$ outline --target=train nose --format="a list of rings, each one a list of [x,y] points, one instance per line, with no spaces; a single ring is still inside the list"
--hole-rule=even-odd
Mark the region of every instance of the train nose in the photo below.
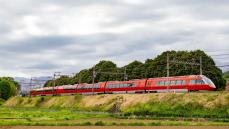
[[[214,85],[211,85],[209,86],[213,88],[216,89],[216,86]]]

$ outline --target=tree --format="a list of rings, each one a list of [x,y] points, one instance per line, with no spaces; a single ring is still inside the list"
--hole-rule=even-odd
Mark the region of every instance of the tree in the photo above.
[[[142,73],[144,65],[142,62],[138,61],[134,60],[136,61],[134,61],[129,64],[123,67],[126,68],[126,72],[128,76],[128,79],[137,79],[144,78],[145,76],[143,71]]]
[[[119,72],[117,70],[117,65],[111,61],[107,61],[103,60],[104,61],[101,61],[97,64],[95,66],[95,70],[97,74],[96,75],[95,82],[99,82],[110,81],[108,80],[112,81],[117,79],[117,75],[115,73]],[[91,68],[90,70],[91,76],[93,73],[93,68]]]
[[[16,86],[13,80],[9,79],[4,77],[5,78],[0,78],[0,98],[7,100],[9,97],[16,95],[17,91]]]

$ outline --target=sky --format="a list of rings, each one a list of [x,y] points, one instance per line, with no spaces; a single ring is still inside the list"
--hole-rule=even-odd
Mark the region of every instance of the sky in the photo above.
[[[54,72],[60,72],[64,74],[78,73],[81,69],[90,68],[101,60],[111,60],[120,67],[125,65],[135,60],[144,61],[148,58],[153,58],[164,51],[169,50],[192,50],[199,49],[203,50],[210,55],[225,54],[229,54],[229,0],[128,0],[0,0],[0,76],[17,76],[24,77],[53,75]],[[229,65],[229,56],[227,55],[215,58],[217,65]],[[227,67],[222,70],[226,71]]]

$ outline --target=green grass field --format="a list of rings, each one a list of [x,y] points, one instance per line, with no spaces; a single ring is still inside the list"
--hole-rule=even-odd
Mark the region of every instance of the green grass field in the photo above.
[[[215,126],[222,125],[229,125],[229,123],[228,122],[218,121],[210,121],[203,119],[178,119],[174,120],[164,119],[160,120],[158,119],[135,119],[137,118],[125,119],[116,117],[115,115],[91,112],[82,112],[76,111],[69,109],[52,109],[30,108],[14,108],[0,107],[0,125],[8,125],[12,126],[13,125],[31,125],[54,126],[106,126],[104,125],[110,126],[114,126],[112,125],[119,126],[151,126],[170,125],[174,126],[183,125],[187,126],[192,125],[198,125],[202,126],[209,125],[217,125]]]
[[[21,125],[52,126],[108,126],[159,126],[163,125],[176,126],[183,125],[181,126],[198,125],[203,126],[214,125],[218,126],[219,125],[229,125],[229,122],[221,121],[211,121],[204,119],[185,119],[181,118],[177,119],[161,119],[161,120],[157,118],[153,119],[133,118],[121,118],[114,115],[108,113],[92,112],[83,112],[77,111],[70,109],[52,109],[30,108],[14,108],[0,107],[0,125],[3,126]]]

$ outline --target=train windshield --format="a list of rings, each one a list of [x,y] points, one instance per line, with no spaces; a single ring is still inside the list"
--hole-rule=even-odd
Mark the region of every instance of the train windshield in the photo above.
[[[202,76],[205,83],[208,84],[213,87],[216,88],[216,87],[212,81],[208,78],[206,76]]]

